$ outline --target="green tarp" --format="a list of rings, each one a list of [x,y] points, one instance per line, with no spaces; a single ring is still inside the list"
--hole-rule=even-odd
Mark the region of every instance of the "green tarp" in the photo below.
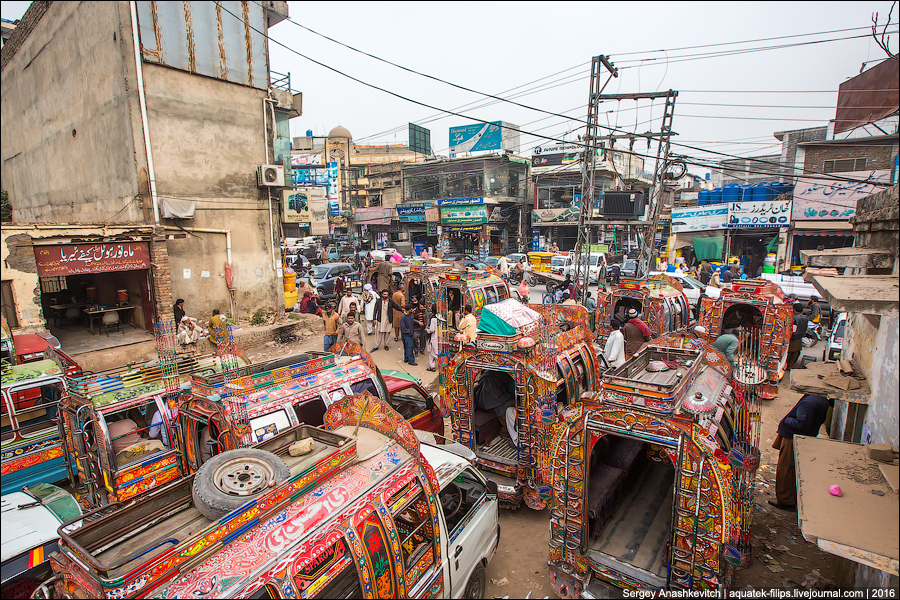
[[[477,330],[490,334],[502,336],[512,336],[516,334],[516,329],[501,318],[488,310],[483,310],[480,317]]]
[[[692,238],[695,257],[698,260],[719,260],[723,257],[724,236],[712,236],[714,237]]]

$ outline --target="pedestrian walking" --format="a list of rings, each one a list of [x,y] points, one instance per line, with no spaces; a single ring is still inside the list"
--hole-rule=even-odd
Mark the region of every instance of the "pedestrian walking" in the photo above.
[[[775,484],[776,500],[768,500],[769,504],[778,509],[796,512],[797,494],[793,442],[793,435],[801,435],[813,437],[818,436],[819,430],[825,421],[830,401],[823,396],[808,394],[803,396],[779,424],[772,448],[779,451]]]
[[[625,363],[625,340],[624,335],[621,330],[621,323],[617,320],[613,319],[610,324],[611,331],[604,347],[603,354],[610,368],[616,368]]]
[[[339,298],[340,300],[337,311],[343,320],[344,320],[351,309],[351,305],[355,304],[358,308],[360,305],[360,300],[353,295],[352,291],[349,287],[344,290],[344,296]]]
[[[323,317],[325,329],[324,338],[324,351],[329,352],[336,342],[341,320],[339,315],[333,311],[333,305],[329,302],[325,308],[325,313]]]
[[[367,335],[371,335],[373,333],[374,319],[374,309],[376,298],[371,284],[365,284],[361,300],[362,304],[360,315],[360,319],[364,324]]]
[[[400,320],[400,329],[402,337],[402,341],[404,350],[404,357],[403,361],[411,366],[416,366],[414,355],[414,322],[411,313],[411,306],[404,306]]]
[[[365,348],[363,332],[362,326],[356,320],[356,312],[352,311],[347,314],[347,321],[341,325],[338,335],[337,342],[349,341],[357,345],[361,348]]]
[[[431,312],[432,316],[428,327],[426,331],[430,335],[428,342],[429,366],[426,370],[431,372],[435,372],[438,358],[438,320],[437,316],[436,305],[432,303]]]
[[[794,314],[793,321],[793,331],[790,338],[786,366],[786,370],[790,370],[794,367],[802,352],[802,342],[808,327],[808,319],[803,313],[803,308],[800,303],[793,303]]]
[[[376,335],[375,344],[371,351],[374,352],[382,345],[385,351],[389,349],[388,340],[393,327],[393,321],[395,313],[401,310],[392,300],[387,289],[382,289],[380,298],[376,300],[373,312],[373,316],[375,324],[375,331]]]
[[[413,298],[413,305],[412,314],[414,325],[414,354],[419,355],[424,355],[426,351],[426,320],[427,316],[424,304],[419,296],[418,298]]]
[[[334,282],[334,292],[337,298],[341,298],[344,292],[345,283],[342,275],[338,274]]]
[[[395,341],[400,341],[400,320],[402,316],[402,308],[399,310],[395,310],[393,325],[394,327]],[[397,289],[392,296],[392,300],[395,305],[399,307],[404,307],[406,304],[406,297],[402,290]]]

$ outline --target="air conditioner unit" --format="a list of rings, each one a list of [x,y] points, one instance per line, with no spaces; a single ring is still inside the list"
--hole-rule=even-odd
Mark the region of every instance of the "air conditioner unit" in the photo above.
[[[284,187],[284,167],[281,165],[259,165],[257,172],[257,182],[259,187]]]

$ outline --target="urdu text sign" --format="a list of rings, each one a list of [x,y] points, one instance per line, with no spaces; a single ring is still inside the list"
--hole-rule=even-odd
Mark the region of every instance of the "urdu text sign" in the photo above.
[[[36,246],[34,250],[39,275],[43,277],[98,273],[145,269],[150,268],[149,244],[144,242],[89,244],[48,246]]]

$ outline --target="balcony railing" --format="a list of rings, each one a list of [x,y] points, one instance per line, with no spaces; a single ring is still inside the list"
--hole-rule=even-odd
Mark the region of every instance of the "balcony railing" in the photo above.
[[[297,93],[291,88],[290,73],[284,74],[273,71],[270,71],[270,87],[288,92],[292,94]]]

